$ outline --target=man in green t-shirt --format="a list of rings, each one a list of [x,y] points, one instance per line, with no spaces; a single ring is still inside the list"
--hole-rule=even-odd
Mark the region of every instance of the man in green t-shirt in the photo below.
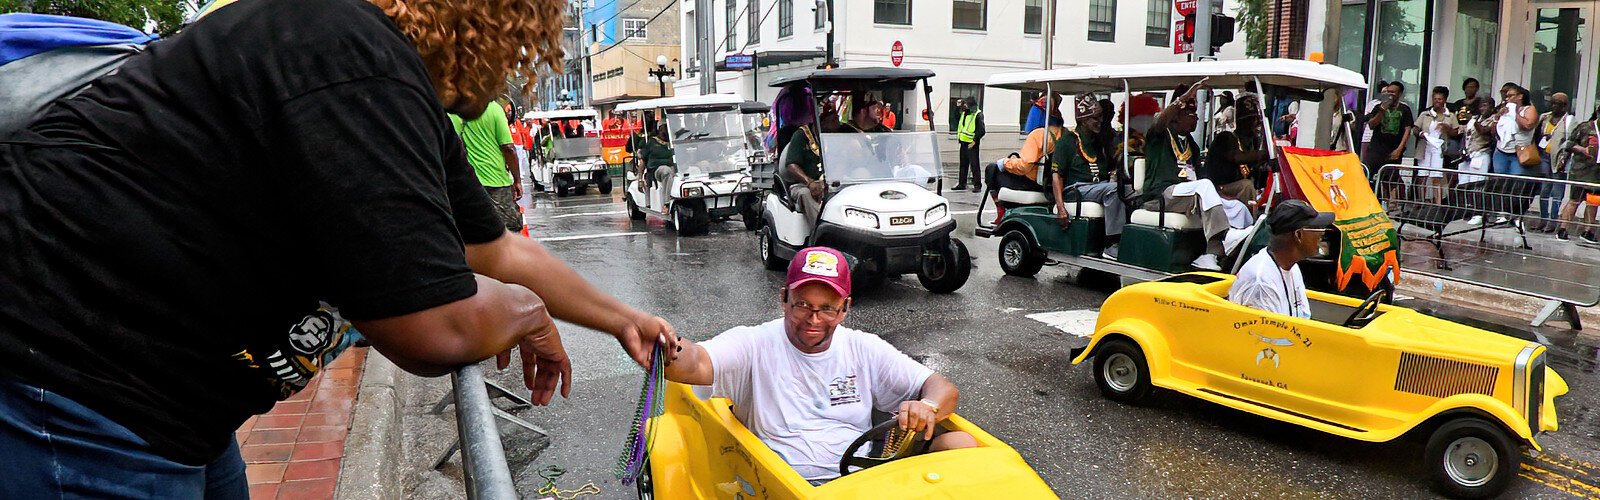
[[[1225,255],[1224,242],[1229,229],[1249,227],[1254,217],[1247,205],[1240,201],[1222,198],[1210,180],[1197,178],[1195,168],[1200,149],[1191,136],[1197,124],[1195,93],[1202,88],[1206,79],[1202,79],[1194,84],[1178,91],[1173,101],[1159,113],[1152,128],[1146,133],[1145,152],[1147,174],[1143,189],[1144,209],[1198,215],[1207,241],[1206,251],[1192,263],[1195,268],[1220,272],[1220,262]]]
[[[495,102],[490,102],[483,113],[477,118],[465,121],[454,113],[449,116],[464,145],[467,158],[508,230],[518,233],[523,227],[523,221],[517,205],[517,200],[521,195],[519,174],[516,168],[516,155],[505,113],[501,105]]]
[[[1056,197],[1057,218],[1064,229],[1071,222],[1066,206],[1080,200],[1102,204],[1104,211],[1103,218],[1105,234],[1107,238],[1107,256],[1113,256],[1128,215],[1115,180],[1116,169],[1101,151],[1094,139],[1101,131],[1100,105],[1092,94],[1082,94],[1074,101],[1076,128],[1061,135],[1054,146],[1052,155],[1053,187],[1062,196]]]
[[[813,132],[807,126],[803,125],[792,133],[793,134],[785,149],[783,156],[785,163],[782,173],[784,180],[789,186],[789,193],[805,214],[808,227],[814,225],[819,218],[821,202],[826,194],[826,187],[821,180],[822,173],[819,146]]]

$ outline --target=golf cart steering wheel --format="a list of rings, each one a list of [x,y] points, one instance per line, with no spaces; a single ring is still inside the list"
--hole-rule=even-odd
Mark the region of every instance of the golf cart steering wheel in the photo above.
[[[1343,322],[1342,326],[1349,328],[1360,328],[1371,322],[1377,315],[1378,307],[1381,303],[1384,296],[1393,294],[1389,288],[1381,287],[1366,298],[1361,305],[1356,308],[1347,319]]]
[[[869,468],[889,462],[899,457],[895,456],[882,458],[855,456],[861,447],[873,441],[885,438],[891,430],[898,426],[898,420],[890,419],[864,432],[849,445],[842,456],[839,467],[839,476],[843,477],[853,472],[850,468],[855,466],[859,470]]]

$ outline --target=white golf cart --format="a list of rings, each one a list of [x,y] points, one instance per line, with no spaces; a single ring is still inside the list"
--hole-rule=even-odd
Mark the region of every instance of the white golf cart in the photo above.
[[[816,244],[835,248],[850,256],[857,282],[870,286],[887,277],[915,273],[925,288],[936,293],[952,293],[966,283],[972,264],[965,245],[950,236],[956,226],[942,192],[942,169],[935,132],[915,130],[922,109],[931,99],[927,80],[935,75],[932,71],[900,68],[847,68],[815,71],[773,81],[774,87],[794,87],[783,93],[788,98],[813,99],[815,118],[806,130],[779,130],[803,141],[802,133],[818,137],[822,181],[826,187],[818,220],[809,220],[789,192],[788,155],[781,150],[773,186],[762,203],[764,224],[759,230],[759,252],[767,269],[782,269],[799,249]],[[899,129],[881,132],[831,131],[833,124],[817,127],[825,118],[820,112],[827,102],[847,103],[851,108],[881,101],[900,116]]]
[[[613,185],[607,173],[608,166],[602,158],[597,115],[593,109],[572,109],[568,110],[536,111],[527,113],[525,117],[531,120],[542,120],[534,145],[533,164],[530,170],[535,190],[554,193],[558,197],[580,194],[590,185],[595,185],[601,194],[610,194]],[[565,130],[561,124],[580,123],[581,130]]]
[[[712,222],[740,215],[748,228],[753,229],[759,219],[758,207],[760,191],[751,185],[750,168],[752,162],[768,161],[766,152],[759,142],[751,143],[743,109],[766,111],[763,105],[729,93],[696,96],[670,97],[624,103],[615,108],[618,112],[632,113],[639,122],[647,124],[635,141],[664,141],[672,148],[675,172],[665,186],[644,172],[643,159],[636,154],[637,168],[628,169],[624,195],[631,220],[643,220],[648,214],[669,220],[681,236],[692,236],[706,232]],[[656,124],[665,124],[668,137],[658,137]]]

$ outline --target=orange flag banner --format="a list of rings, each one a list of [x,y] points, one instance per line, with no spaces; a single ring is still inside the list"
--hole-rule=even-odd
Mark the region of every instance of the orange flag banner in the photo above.
[[[1357,155],[1352,152],[1283,147],[1285,162],[1293,176],[1293,183],[1308,204],[1319,210],[1335,213],[1335,225],[1342,233],[1337,265],[1336,286],[1342,290],[1356,277],[1369,289],[1375,289],[1386,275],[1398,284],[1398,257],[1400,241],[1395,227],[1368,183]]]

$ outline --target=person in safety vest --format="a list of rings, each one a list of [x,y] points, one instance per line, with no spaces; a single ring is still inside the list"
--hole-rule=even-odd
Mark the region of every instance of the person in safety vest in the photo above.
[[[981,111],[977,106],[977,101],[969,97],[962,100],[959,108],[960,116],[957,128],[957,138],[960,145],[960,173],[957,185],[952,189],[959,190],[966,189],[967,178],[970,171],[973,184],[971,188],[971,192],[979,192],[982,184],[979,167],[980,146],[981,138],[986,134]]]

